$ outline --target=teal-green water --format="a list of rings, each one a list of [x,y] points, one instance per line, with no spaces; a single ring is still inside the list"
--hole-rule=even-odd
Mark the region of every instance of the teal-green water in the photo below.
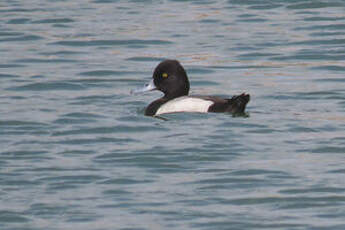
[[[345,224],[345,2],[341,0],[323,1],[295,0],[291,1],[245,0],[215,1],[179,1],[55,0],[2,0],[0,6],[0,229],[12,230],[63,229],[102,230],[200,229],[205,230],[279,229],[283,230],[320,229],[344,230]],[[144,109],[148,103],[161,96],[158,91],[143,95],[130,95],[130,90],[141,86],[151,78],[154,67],[165,58],[178,59],[186,68],[191,82],[192,94],[201,94],[230,96],[244,92],[251,93],[251,100],[247,107],[248,117],[235,117],[225,114],[166,114],[167,121],[144,116]]]

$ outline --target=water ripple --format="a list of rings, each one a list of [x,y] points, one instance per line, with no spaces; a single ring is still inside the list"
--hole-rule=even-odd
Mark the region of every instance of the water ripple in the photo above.
[[[0,74],[0,79],[3,78],[17,78],[21,76],[10,74]]]
[[[18,36],[12,37],[12,36],[8,38],[4,38],[0,39],[0,42],[15,42],[22,41],[20,42],[34,41],[43,39],[43,37],[35,35],[21,35],[23,36]]]
[[[39,91],[58,90],[82,90],[86,88],[83,85],[74,83],[60,82],[43,82],[41,83],[32,83],[21,86],[14,87],[10,88],[8,88],[8,90],[19,91]]]
[[[26,217],[25,213],[19,212],[15,212],[3,210],[0,210],[0,221],[3,223],[25,223],[30,221],[30,219]]]
[[[126,45],[126,46],[147,45],[166,45],[173,44],[173,43],[169,41],[159,40],[144,40],[135,39],[131,40],[98,40],[84,41],[80,40],[66,41],[61,41],[53,43],[51,43],[52,45],[73,46],[121,46]]]
[[[133,127],[127,126],[118,126],[110,127],[106,126],[108,127],[87,128],[75,130],[62,131],[53,133],[52,135],[55,136],[61,136],[72,135],[88,133],[89,134],[100,134],[119,133],[127,133],[136,132],[134,133],[141,132],[146,132],[150,130],[153,130],[152,127],[146,126],[137,126]]]
[[[319,70],[334,71],[345,71],[345,66],[328,65],[326,66],[322,66],[313,67],[311,68]],[[331,81],[344,82],[345,80],[341,78],[337,79],[339,78],[334,79],[336,78],[326,78],[324,79],[320,79],[317,81]]]
[[[79,73],[80,75],[85,76],[103,76],[120,75],[118,76],[127,75],[131,75],[138,74],[138,72],[130,71],[122,71],[104,70],[94,70],[92,71],[88,71]]]
[[[315,2],[310,2],[298,3],[292,4],[286,7],[289,9],[295,9],[293,10],[300,9],[311,9],[326,8],[333,7],[342,6],[341,2],[331,2],[333,3],[317,1]]]
[[[69,18],[53,18],[55,19],[49,18],[49,19],[45,19],[36,21],[32,21],[31,23],[36,24],[50,24],[55,23],[53,24],[58,23],[70,23],[75,21]]]
[[[135,142],[135,140],[127,138],[116,138],[104,137],[101,137],[97,138],[77,138],[62,140],[57,142],[58,144],[67,145],[94,145],[102,143],[110,143],[125,144],[131,142]]]
[[[145,62],[159,62],[163,60],[163,58],[147,57],[133,57],[125,59],[129,61]]]

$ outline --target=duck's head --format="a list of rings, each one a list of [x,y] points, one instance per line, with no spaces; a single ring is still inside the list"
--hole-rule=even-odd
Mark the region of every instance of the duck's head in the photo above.
[[[149,84],[145,84],[144,88],[133,91],[136,93],[149,91],[154,90],[158,90],[164,93],[164,98],[170,99],[175,98],[182,96],[188,95],[189,89],[190,88],[188,78],[186,72],[180,63],[176,60],[164,60],[156,67],[153,73],[153,78]]]

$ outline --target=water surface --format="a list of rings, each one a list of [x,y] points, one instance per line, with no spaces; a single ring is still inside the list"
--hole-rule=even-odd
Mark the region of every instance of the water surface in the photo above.
[[[330,229],[345,229],[345,182],[344,178],[345,142],[345,6],[344,1],[251,1],[119,1],[115,0],[65,1],[34,0],[22,1],[4,0],[0,5],[0,145],[0,229],[137,229]],[[165,58],[178,59],[185,66],[190,79],[192,94],[201,94],[230,96],[244,92],[252,94],[247,117],[235,117],[225,114],[172,114],[164,116],[167,121],[144,116],[144,109],[149,102],[161,96],[159,92],[136,96],[130,95],[130,90],[142,85],[150,79],[155,66]]]

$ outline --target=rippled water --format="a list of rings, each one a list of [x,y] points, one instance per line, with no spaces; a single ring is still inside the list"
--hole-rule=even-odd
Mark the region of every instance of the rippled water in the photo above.
[[[241,0],[219,1],[130,1],[104,0],[83,1],[45,0],[2,0],[0,6],[0,229],[141,229],[345,229],[345,77],[345,2],[341,0],[323,1],[273,1]],[[232,117],[226,114],[166,114],[167,121],[144,116],[144,108],[151,101],[161,96],[159,92],[138,96],[129,95],[129,91],[143,84],[150,79],[154,67],[165,58],[177,58],[186,68],[190,78],[192,93],[229,96],[244,92],[250,93],[252,98],[247,108],[249,117]]]

